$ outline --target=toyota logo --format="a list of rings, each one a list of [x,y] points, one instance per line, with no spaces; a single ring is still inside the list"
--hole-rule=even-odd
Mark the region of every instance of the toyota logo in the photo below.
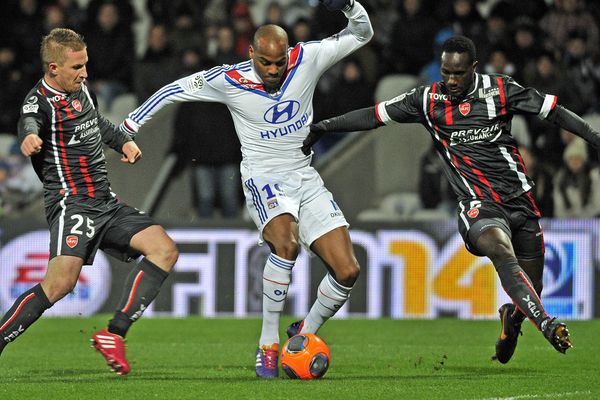
[[[300,109],[300,105],[299,102],[292,100],[288,100],[274,105],[267,110],[264,115],[264,120],[269,123],[276,124],[287,122],[297,115]]]

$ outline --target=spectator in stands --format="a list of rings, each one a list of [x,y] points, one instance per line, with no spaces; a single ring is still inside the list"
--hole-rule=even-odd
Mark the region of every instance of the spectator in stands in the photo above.
[[[198,216],[202,218],[212,218],[216,216],[216,210],[220,208],[220,215],[225,218],[239,218],[242,204],[242,197],[239,189],[241,180],[239,166],[241,159],[241,151],[231,116],[226,106],[220,103],[202,102],[187,102],[180,105],[176,112],[174,123],[174,130],[177,134],[173,138],[170,151],[178,156],[178,167],[175,171],[181,171],[188,165],[191,169],[193,202]],[[203,62],[200,54],[192,49],[184,52],[181,62],[184,68],[181,75],[185,76],[213,65],[212,61]]]
[[[517,21],[512,34],[510,46],[508,50],[511,60],[515,66],[515,74],[512,76],[519,80],[523,80],[524,71],[531,67],[531,63],[535,60],[542,50],[541,44],[539,38],[540,32],[532,20],[526,18],[522,18]]]
[[[400,16],[395,26],[389,45],[384,51],[384,56],[390,65],[389,73],[402,73],[418,75],[420,70],[430,61],[433,55],[433,42],[435,33],[438,26],[436,22],[423,6],[423,0],[403,0],[401,3]]]
[[[99,5],[98,11],[95,20],[91,21],[84,35],[88,44],[89,61],[87,66],[90,76],[89,81],[94,91],[98,96],[98,100],[102,101],[106,111],[110,111],[113,100],[119,95],[131,91],[132,87],[133,66],[135,57],[133,37],[131,26],[128,22],[121,19],[117,5],[111,2],[106,2]]]
[[[236,53],[235,46],[235,33],[233,29],[230,25],[224,25],[217,28],[216,40],[216,53],[214,57],[214,61],[217,65],[226,64],[234,64],[245,59],[241,57]]]
[[[575,138],[565,149],[563,157],[564,164],[556,175],[554,186],[554,206],[555,216],[559,218],[595,218],[600,216],[600,169],[597,167],[592,167],[588,162],[588,154],[586,144],[581,138]]]
[[[515,67],[513,63],[509,60],[507,53],[503,48],[499,47],[492,49],[488,56],[485,64],[483,67],[484,72],[490,74],[496,74],[513,75],[515,71]]]
[[[172,50],[168,40],[167,26],[158,24],[151,27],[148,37],[148,47],[142,59],[136,63],[134,79],[135,94],[140,102],[148,97],[157,90],[167,83],[173,80],[176,76],[176,58]]]
[[[329,101],[321,105],[322,109],[325,110],[323,114],[327,117],[342,114],[351,110],[365,107],[373,103],[373,99],[374,87],[365,78],[363,69],[357,58],[351,57],[342,61],[342,72],[340,78],[332,85],[331,92],[336,96],[328,96]],[[334,133],[325,137],[315,145],[314,149],[316,158],[323,155],[334,146],[340,140],[345,136],[342,134],[338,135]]]
[[[56,5],[61,9],[65,19],[65,26],[74,28],[75,29],[82,29],[85,22],[86,15],[86,11],[80,7],[77,0],[56,0]]]
[[[255,27],[250,15],[248,4],[243,0],[238,0],[238,2],[232,7],[230,15],[235,32],[235,51],[237,56],[243,59],[247,58],[248,49],[252,39],[255,29]]]
[[[498,4],[493,7],[485,22],[485,28],[482,35],[476,43],[478,47],[481,60],[486,59],[491,50],[499,47],[504,48],[510,48],[509,32],[509,28],[506,15],[506,11]]]
[[[569,35],[569,33],[575,31],[584,33],[588,49],[594,56],[598,54],[598,50],[599,30],[597,22],[586,7],[584,0],[555,0],[553,8],[540,20],[539,24],[546,36],[546,47],[558,54],[564,53]]]
[[[553,218],[554,212],[553,189],[554,191],[552,167],[542,162],[543,158],[539,157],[530,147],[520,146],[519,150],[526,168],[527,174],[535,183],[532,189],[532,194],[542,215],[547,218]]]
[[[183,50],[191,48],[199,49],[200,51],[204,51],[205,41],[199,20],[195,15],[198,12],[194,7],[183,6],[178,9],[173,22],[169,36],[169,40],[174,51],[179,56]]]
[[[12,38],[17,46],[17,53],[23,76],[26,81],[24,85],[29,87],[35,83],[38,73],[41,68],[41,64],[39,60],[39,39],[43,34],[43,28],[40,23],[43,19],[42,7],[38,0],[19,0],[17,6],[10,15],[9,27],[11,27],[9,35],[4,38]]]
[[[63,9],[57,5],[51,5],[46,7],[44,11],[43,28],[45,34],[49,33],[52,29],[57,28],[65,27],[72,28],[69,26],[67,26],[66,18]]]
[[[475,42],[479,42],[484,33],[485,26],[484,21],[476,7],[475,8],[474,0],[454,0],[452,6],[453,12],[451,18],[451,25],[455,34],[460,34],[472,38]]]
[[[16,134],[16,125],[19,117],[20,105],[14,100],[24,97],[28,90],[23,83],[23,73],[21,72],[17,63],[17,56],[14,44],[2,37],[0,44],[0,82],[2,82],[2,89],[0,92],[0,133],[11,133]]]
[[[547,51],[539,54],[535,63],[524,74],[524,83],[528,86],[535,87],[542,92],[547,93],[552,93],[561,99],[561,103],[571,108],[577,100],[576,94],[568,83],[563,79],[564,73],[557,64],[552,53]],[[560,165],[562,162],[562,155],[564,147],[558,134],[559,128],[553,124],[549,123],[538,118],[526,116],[532,139],[533,150],[539,154],[544,154],[544,159],[554,165]]]
[[[568,74],[568,81],[578,93],[577,97],[579,101],[578,107],[573,107],[574,112],[582,114],[596,112],[600,111],[600,65],[593,58],[586,39],[584,32],[574,31],[569,34],[562,59]]]
[[[434,55],[432,60],[426,65],[425,65],[418,75],[422,83],[427,85],[441,80],[442,79],[440,71],[441,64],[440,60],[441,54],[441,47],[444,41],[454,35],[454,31],[450,28],[443,28],[435,35],[433,50]]]
[[[314,39],[314,37],[311,26],[308,20],[304,18],[300,18],[295,22],[291,28],[290,37],[290,45],[293,46],[300,42],[307,42]]]

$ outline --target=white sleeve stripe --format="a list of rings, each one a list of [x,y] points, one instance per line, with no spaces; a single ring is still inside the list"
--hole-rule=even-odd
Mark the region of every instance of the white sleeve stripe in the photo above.
[[[553,109],[555,104],[556,104],[557,98],[556,96],[552,95],[545,95],[545,98],[539,113],[538,116],[545,119],[547,117],[549,112]]]
[[[151,98],[151,101],[147,101],[136,114],[131,117],[134,122],[138,123],[144,119],[148,113],[149,113],[158,105],[164,100],[170,96],[185,92],[184,90],[178,87],[179,88],[174,88],[162,93],[159,97]]]
[[[377,104],[376,103],[375,109],[376,115],[379,120],[383,123],[387,125],[388,123],[392,121],[392,120],[388,113],[387,114],[386,106],[386,102],[381,102]]]

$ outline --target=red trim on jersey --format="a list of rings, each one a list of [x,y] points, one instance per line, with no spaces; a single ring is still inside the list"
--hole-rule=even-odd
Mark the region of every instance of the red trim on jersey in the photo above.
[[[499,89],[499,93],[501,105],[501,114],[504,115],[506,114],[506,100],[504,86],[502,77],[498,77],[497,80],[498,85]]]
[[[253,89],[258,90],[265,91],[264,85],[260,83],[254,82],[244,77],[236,70],[232,70],[225,73],[225,74],[235,81],[238,84],[249,89]]]
[[[452,154],[452,157],[454,165],[459,174],[466,178],[467,178],[467,175],[460,169],[459,165],[458,160],[455,154]],[[481,191],[477,185],[473,184],[472,183],[473,189],[474,187],[475,192],[480,199],[483,199],[483,195]],[[468,187],[468,182],[467,185]]]
[[[452,105],[450,101],[449,100],[445,100],[445,112],[446,124],[448,125],[452,125],[453,123],[452,109]]]
[[[86,156],[80,156],[79,161],[80,165],[80,169],[83,175],[89,197],[94,198],[95,196],[95,191],[92,179],[91,178],[88,171],[87,158]]]
[[[472,163],[469,157],[465,155],[464,157],[463,155],[463,161],[470,167],[471,167],[472,172],[478,177],[479,181],[487,187],[490,191],[495,202],[501,203],[501,200],[498,194],[494,191],[489,182],[485,176],[485,174],[481,171],[473,167]]]
[[[56,110],[57,122],[57,130],[59,133],[59,145],[60,157],[62,161],[69,186],[71,187],[73,196],[77,194],[77,188],[73,179],[71,173],[68,163],[65,145],[64,140],[64,133],[62,125],[62,121],[59,110],[57,105],[55,105]]]
[[[375,106],[375,111],[376,117],[381,123],[385,123],[384,122],[381,117],[378,111],[378,107],[380,103],[376,103]]]
[[[434,95],[437,87],[437,83],[433,83],[430,94],[431,94],[430,99],[429,110],[430,118],[435,127],[436,125],[435,126],[434,112],[434,98],[433,93]]]
[[[538,216],[539,217],[541,217],[541,213],[537,206],[532,194],[531,195],[531,191],[527,191],[526,194],[532,205],[534,209],[534,210]]]
[[[121,310],[121,312],[126,313],[130,308],[132,304],[140,282],[144,274],[144,271],[139,271],[135,279],[131,290],[129,296],[128,300],[125,307]]]
[[[556,96],[554,96],[553,102],[550,108],[551,111],[555,106],[557,102],[558,97]]]
[[[527,170],[524,162],[521,156],[516,147],[514,147],[512,151],[513,154],[517,157],[519,165],[521,166],[522,170],[525,174],[527,174]]]
[[[31,300],[36,297],[36,293],[31,293],[23,299],[12,316],[0,327],[0,331],[3,331],[17,316],[20,312],[23,307]]]

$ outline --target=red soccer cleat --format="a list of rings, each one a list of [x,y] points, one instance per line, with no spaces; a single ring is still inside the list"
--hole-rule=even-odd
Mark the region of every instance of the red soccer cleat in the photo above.
[[[102,330],[95,333],[92,337],[91,341],[94,348],[102,354],[112,371],[113,371],[120,375],[127,375],[130,371],[130,367],[125,355],[125,340],[119,335],[111,333],[106,330]]]

